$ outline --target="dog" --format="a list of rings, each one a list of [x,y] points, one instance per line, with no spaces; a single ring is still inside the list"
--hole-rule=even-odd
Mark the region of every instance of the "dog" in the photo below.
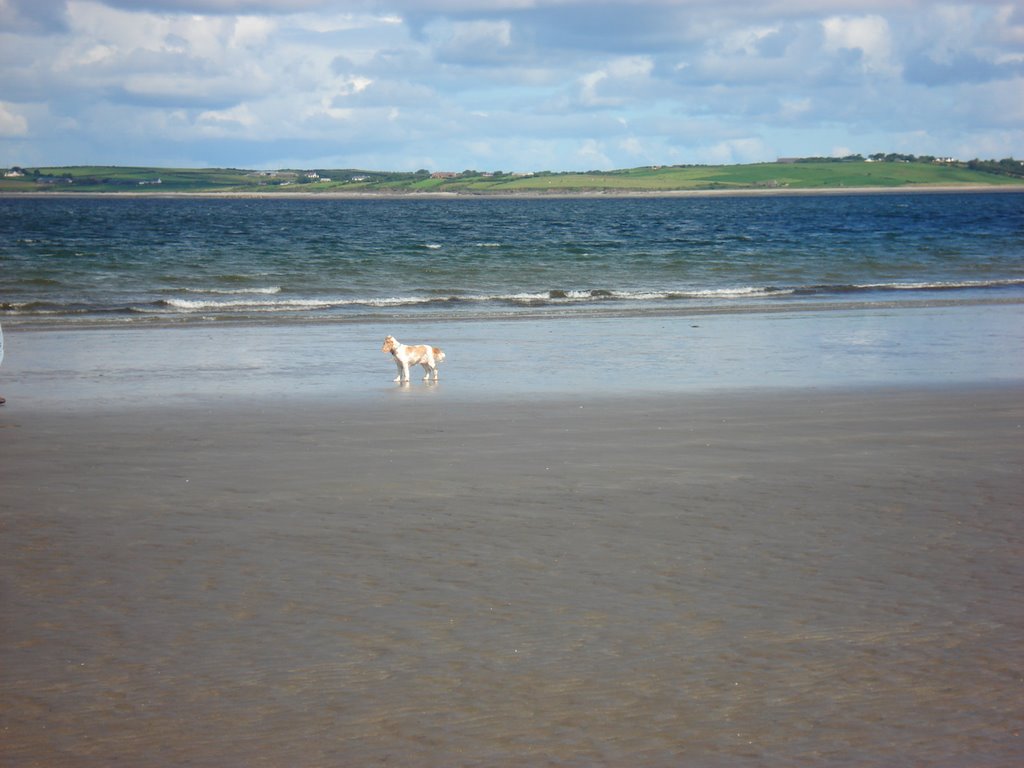
[[[385,340],[381,351],[392,355],[397,366],[399,375],[393,380],[396,382],[409,383],[409,365],[421,365],[425,371],[424,380],[432,379],[438,381],[438,374],[437,365],[445,359],[445,354],[441,349],[428,345],[404,345],[392,336],[388,335]]]

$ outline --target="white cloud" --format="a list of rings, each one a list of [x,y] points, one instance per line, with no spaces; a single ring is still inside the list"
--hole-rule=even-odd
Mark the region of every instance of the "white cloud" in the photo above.
[[[604,153],[604,149],[600,142],[593,139],[586,139],[579,143],[575,153],[575,156],[581,167],[590,170],[611,169],[613,164],[609,157]]]
[[[244,127],[251,127],[257,123],[256,119],[247,105],[243,104],[224,110],[205,111],[199,114],[196,122],[229,127],[233,125]]]
[[[745,137],[722,141],[708,147],[700,149],[698,153],[701,157],[703,162],[710,164],[727,164],[756,162],[768,159],[767,150],[762,140],[756,137]]]
[[[0,101],[0,137],[4,138],[19,137],[27,135],[28,131],[28,120],[11,105]]]
[[[777,25],[760,27],[744,28],[723,35],[721,46],[722,50],[732,55],[756,56],[760,54],[760,47],[766,39],[778,33],[781,28]]]
[[[266,44],[279,26],[273,21],[266,18],[251,16],[237,17],[229,39],[229,45],[233,48],[257,48]]]
[[[780,101],[779,117],[786,121],[790,121],[798,119],[810,112],[812,107],[812,100],[808,97],[800,98],[782,98]]]
[[[75,59],[63,59],[59,60],[57,67],[61,69],[72,69],[81,66],[89,66],[103,63],[111,60],[117,55],[117,51],[114,47],[104,44],[97,44],[84,51]]]
[[[337,87],[339,96],[346,96],[360,93],[366,90],[374,82],[371,79],[356,75],[340,78]]]
[[[998,156],[1024,155],[1020,93],[1024,79],[1024,17],[1012,3],[993,0],[934,3],[915,0],[497,0],[163,0],[0,0],[0,131],[46,163],[119,162],[129,140],[136,163],[178,152],[184,158],[264,167],[275,159],[334,158],[346,168],[373,161],[381,167],[478,167],[489,158],[506,168],[571,170],[669,162],[742,162],[792,154],[891,151],[965,155],[959,148],[977,147]]]
[[[893,59],[892,40],[888,22],[880,16],[865,16],[863,17],[831,17],[823,20],[822,24],[825,34],[825,50],[831,53],[843,51],[856,51],[860,53],[862,69],[867,73],[891,76],[898,74],[899,68]]]
[[[491,46],[506,47],[511,44],[511,24],[505,20],[499,21],[483,21],[459,22],[452,25],[452,32],[447,44],[457,48],[475,48],[479,46]]]
[[[601,68],[583,75],[579,81],[579,103],[586,107],[607,107],[620,105],[629,99],[635,87],[647,79],[653,69],[653,61],[648,56],[631,56],[614,59]]]

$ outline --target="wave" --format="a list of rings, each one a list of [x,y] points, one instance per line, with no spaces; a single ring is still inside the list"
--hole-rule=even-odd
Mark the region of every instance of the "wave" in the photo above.
[[[768,290],[802,296],[811,295],[832,295],[853,293],[892,292],[980,290],[1024,287],[1024,279],[1004,279],[1000,280],[978,280],[956,281],[876,283],[862,284],[830,284],[803,286],[788,288],[772,288]]]
[[[809,297],[824,299],[899,292],[916,293],[999,290],[1024,288],[1024,279],[803,285],[797,286],[745,286],[664,290],[557,289],[511,293],[377,296],[325,296],[283,297],[279,286],[234,291],[183,289],[183,295],[133,303],[94,304],[56,300],[0,303],[0,312],[7,316],[65,317],[125,315],[174,316],[211,315],[233,317],[274,315],[311,316],[326,313],[354,311],[436,309],[457,311],[463,308],[505,308],[513,311],[518,308],[570,308],[612,304],[638,307],[680,305],[690,301],[696,306],[729,306],[751,301],[759,305],[788,300],[797,301]]]
[[[135,314],[140,311],[135,307],[123,305],[94,305],[78,303],[66,303],[43,301],[32,301],[30,302],[6,302],[0,303],[0,312],[12,316],[55,316],[59,317],[81,315],[126,315]]]
[[[158,302],[163,305],[185,311],[248,309],[260,311],[289,311],[309,309],[342,309],[348,307],[391,308],[436,305],[479,304],[499,304],[517,306],[567,305],[600,302],[670,302],[691,300],[724,301],[735,299],[766,299],[808,296],[820,296],[895,291],[943,291],[1015,287],[1024,287],[1024,280],[1000,280],[995,281],[922,282],[912,283],[841,284],[785,287],[769,286],[745,286],[684,290],[623,291],[606,289],[551,289],[546,291],[488,294],[457,294],[441,296],[426,296],[422,295],[342,298],[338,297],[256,300],[246,299],[212,300],[169,299]]]
[[[258,309],[281,310],[321,309],[330,307],[336,303],[329,300],[315,299],[285,299],[269,301],[263,301],[242,299],[224,300],[163,299],[148,306],[152,309],[174,309],[187,312],[218,310]],[[146,311],[146,307],[139,310]]]

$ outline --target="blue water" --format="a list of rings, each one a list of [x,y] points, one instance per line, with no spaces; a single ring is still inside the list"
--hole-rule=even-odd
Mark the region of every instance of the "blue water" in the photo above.
[[[1024,194],[973,193],[732,198],[362,200],[27,198],[0,199],[0,319],[9,326],[207,322],[222,320],[381,321],[405,318],[423,320],[707,312],[847,307],[864,303],[999,302],[1024,300]]]

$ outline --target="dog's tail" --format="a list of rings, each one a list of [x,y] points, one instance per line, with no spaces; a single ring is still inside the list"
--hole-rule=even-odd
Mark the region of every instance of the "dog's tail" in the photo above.
[[[445,361],[445,354],[440,348],[433,347],[432,349],[435,361],[440,362]]]

